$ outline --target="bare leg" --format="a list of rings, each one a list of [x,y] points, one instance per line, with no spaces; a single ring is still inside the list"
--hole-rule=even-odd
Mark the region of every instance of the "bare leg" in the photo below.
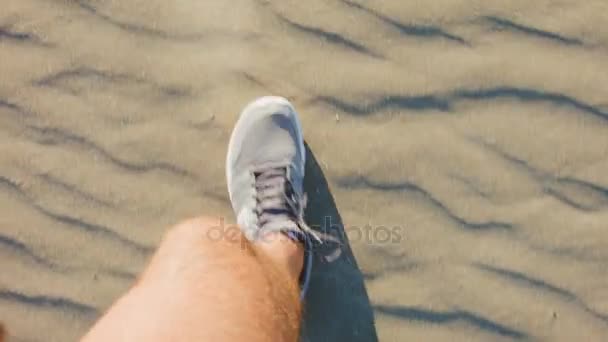
[[[252,244],[243,237],[238,229],[231,229],[228,234],[218,234],[219,219],[199,218],[184,222],[170,230],[138,283],[109,310],[84,338],[84,341],[282,341],[297,341],[299,334],[301,304],[299,299],[298,278],[303,264],[303,249],[301,245],[283,237],[280,233],[268,237],[261,242]]]

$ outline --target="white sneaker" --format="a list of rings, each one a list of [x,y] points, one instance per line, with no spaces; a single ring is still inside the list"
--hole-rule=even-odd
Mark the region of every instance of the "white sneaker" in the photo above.
[[[295,241],[302,243],[305,248],[304,268],[300,278],[302,299],[309,283],[312,264],[312,240],[320,240],[316,233],[304,223],[303,214],[306,202],[303,186],[304,170],[306,154],[301,127],[297,113],[289,101],[281,97],[268,96],[259,98],[246,106],[234,128],[229,143],[226,165],[227,182],[230,200],[239,225],[245,236],[252,241],[259,240],[265,232],[281,232]]]

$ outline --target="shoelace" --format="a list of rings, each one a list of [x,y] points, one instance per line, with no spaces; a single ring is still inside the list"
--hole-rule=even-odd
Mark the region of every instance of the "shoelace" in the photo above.
[[[284,166],[277,168],[270,168],[257,170],[254,174],[255,176],[256,202],[255,213],[258,218],[258,227],[261,232],[282,232],[293,238],[298,240],[306,245],[311,244],[306,248],[311,248],[312,241],[321,244],[325,241],[329,241],[340,244],[340,241],[336,238],[327,234],[315,231],[306,224],[303,217],[307,199],[304,194],[300,195],[294,191],[293,187],[287,176],[287,170]],[[339,246],[330,256],[326,256],[326,260],[331,261],[335,260],[340,254],[341,250]]]

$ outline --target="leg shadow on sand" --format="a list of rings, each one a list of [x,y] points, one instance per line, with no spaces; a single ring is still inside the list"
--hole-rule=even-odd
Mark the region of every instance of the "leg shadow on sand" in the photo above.
[[[340,240],[341,254],[334,262],[325,261],[322,256],[332,252],[321,249],[320,253],[316,253],[313,265],[311,282],[305,300],[302,340],[311,342],[330,341],[377,341],[373,312],[369,301],[362,274],[358,267],[349,245],[347,236],[344,232],[342,222],[324,175],[311,150],[306,146],[307,157],[304,184],[305,191],[308,197],[308,203],[305,215],[305,221],[314,229],[330,235]],[[335,248],[336,244],[332,243],[326,248]],[[329,221],[332,227],[327,227]]]

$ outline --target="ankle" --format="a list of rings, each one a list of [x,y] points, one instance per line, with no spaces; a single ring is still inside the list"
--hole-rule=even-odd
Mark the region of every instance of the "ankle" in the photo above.
[[[253,244],[257,250],[267,256],[279,269],[283,269],[285,271],[297,282],[303,269],[304,257],[304,247],[302,244],[291,239],[282,233],[268,233]]]

